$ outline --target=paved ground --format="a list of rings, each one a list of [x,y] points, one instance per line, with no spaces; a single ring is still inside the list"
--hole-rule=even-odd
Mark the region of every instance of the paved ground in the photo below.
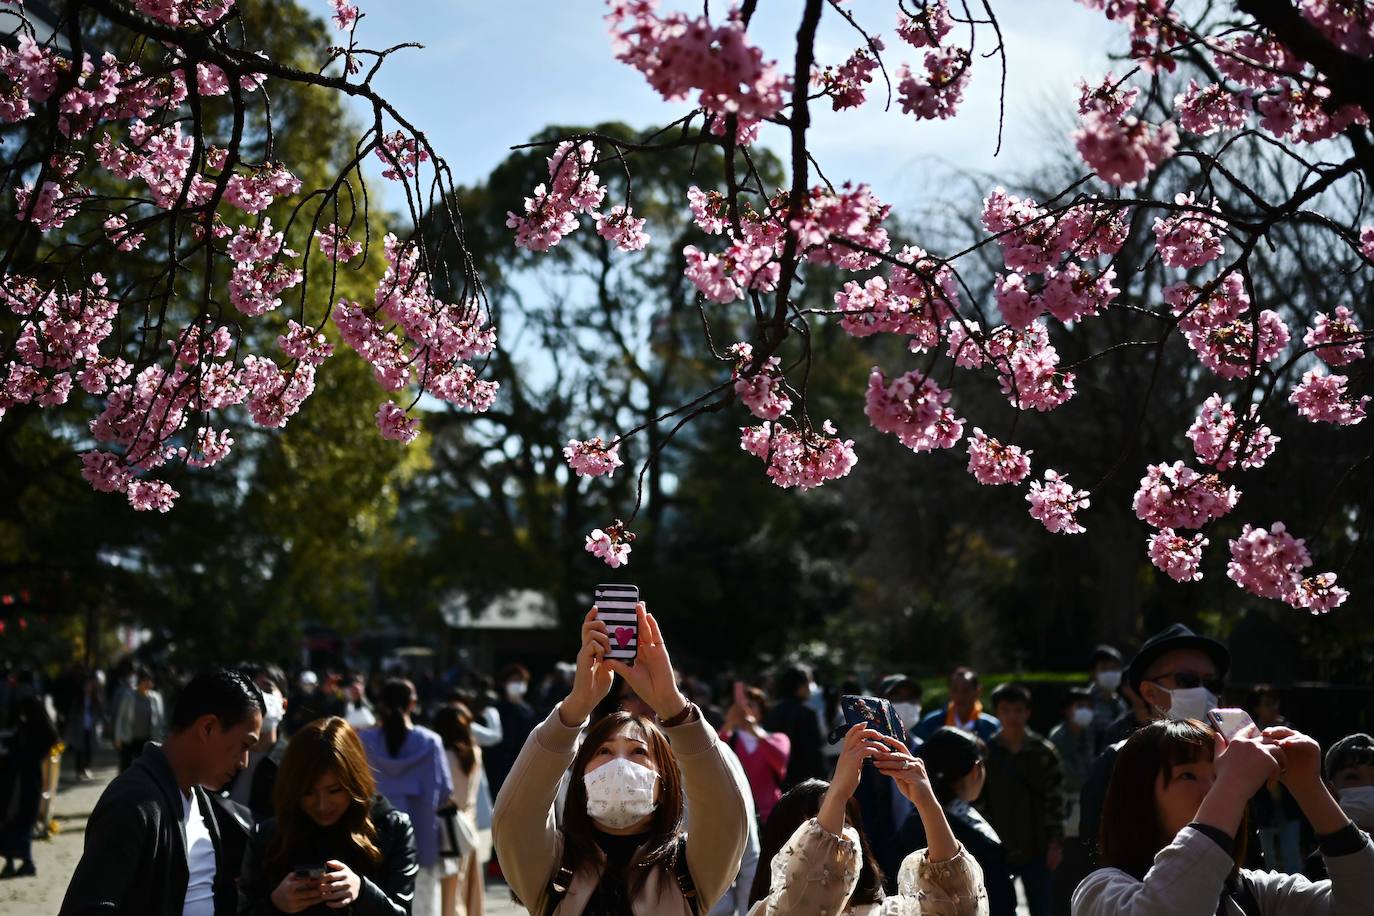
[[[80,783],[74,781],[69,758],[65,759],[60,790],[52,809],[60,829],[51,839],[34,842],[33,851],[37,877],[0,881],[0,913],[9,916],[53,916],[58,912],[67,885],[82,852],[85,825],[89,815],[105,786],[115,775],[116,763],[113,752],[107,750],[97,758],[92,780]],[[493,883],[487,887],[487,916],[519,916],[525,911],[510,902],[509,890],[503,884]]]

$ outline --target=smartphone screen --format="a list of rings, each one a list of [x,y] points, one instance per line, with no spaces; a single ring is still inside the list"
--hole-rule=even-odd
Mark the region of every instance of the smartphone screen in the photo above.
[[[598,584],[595,590],[595,604],[598,610],[598,617],[606,626],[611,642],[611,649],[607,657],[632,664],[637,654],[638,623],[636,608],[639,598],[639,591],[636,585],[610,584]]]
[[[1254,724],[1249,714],[1240,708],[1218,708],[1210,711],[1208,715],[1211,722],[1224,739],[1229,742],[1244,728]]]

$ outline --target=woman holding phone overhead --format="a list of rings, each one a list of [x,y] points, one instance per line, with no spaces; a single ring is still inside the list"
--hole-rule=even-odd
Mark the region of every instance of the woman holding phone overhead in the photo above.
[[[637,653],[632,665],[610,658],[611,638],[595,607],[584,618],[573,688],[527,740],[497,798],[493,818],[493,833],[501,865],[512,890],[533,916],[626,916],[698,916],[707,912],[735,878],[748,828],[745,798],[724,758],[716,734],[678,690],[659,624],[640,602],[636,607]],[[610,689],[616,673],[655,711],[656,721],[622,711],[611,713],[587,730],[587,717]],[[561,830],[556,825],[553,809],[561,775],[572,765]],[[683,799],[692,799],[692,832],[686,837],[682,832]]]
[[[275,816],[259,823],[250,837],[239,884],[239,916],[266,916],[279,913],[328,914],[345,910],[358,916],[409,916],[417,868],[415,837],[409,819],[377,794],[368,760],[356,732],[340,717],[330,717],[309,723],[293,735],[283,757],[275,784]]]

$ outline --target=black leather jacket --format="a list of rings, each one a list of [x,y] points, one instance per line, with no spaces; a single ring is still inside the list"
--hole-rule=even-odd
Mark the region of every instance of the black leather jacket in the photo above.
[[[382,796],[374,796],[371,817],[377,832],[377,844],[382,854],[382,859],[370,869],[358,872],[362,882],[357,900],[346,909],[328,909],[321,903],[302,912],[308,914],[351,914],[355,916],[410,916],[418,866],[414,832],[408,815],[396,809]],[[280,912],[272,903],[270,897],[280,880],[274,881],[268,876],[265,863],[267,849],[275,833],[276,818],[259,822],[249,838],[239,885],[238,916],[274,916]]]
[[[188,877],[180,791],[160,745],[148,744],[130,769],[109,783],[89,818],[84,837],[84,850],[67,889],[59,916],[182,916]],[[206,821],[216,852],[215,916],[232,916],[237,906],[237,881],[251,820],[245,808],[196,787],[196,802],[211,815]]]

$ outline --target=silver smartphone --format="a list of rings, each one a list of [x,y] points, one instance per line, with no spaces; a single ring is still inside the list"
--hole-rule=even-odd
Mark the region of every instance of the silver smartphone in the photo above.
[[[1208,714],[1209,720],[1227,742],[1231,741],[1238,733],[1248,726],[1254,725],[1250,715],[1242,709],[1236,708],[1218,708],[1211,710]]]

